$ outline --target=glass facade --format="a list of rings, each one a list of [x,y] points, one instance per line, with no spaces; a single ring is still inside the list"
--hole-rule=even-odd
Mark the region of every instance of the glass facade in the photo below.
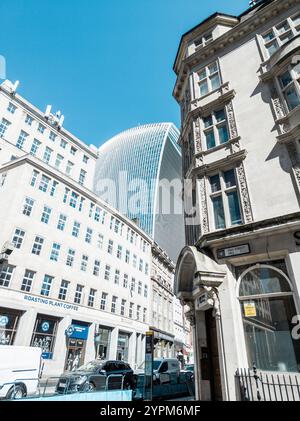
[[[159,181],[166,178],[170,182],[175,179],[180,180],[182,175],[181,152],[178,145],[179,131],[172,123],[160,123],[141,126],[128,130],[116,136],[100,147],[94,183],[94,190],[98,195],[132,220],[136,220],[138,224],[146,233],[157,241],[171,255],[173,251],[160,242],[156,232],[161,224],[170,225],[170,232],[177,232],[181,237],[178,243],[180,249],[184,244],[184,233],[182,228],[182,234],[178,231],[178,226],[183,226],[183,215],[159,215],[161,211],[157,210],[159,198]],[[102,187],[106,185],[106,180],[111,181],[116,191],[112,194]],[[176,216],[182,218],[180,223]],[[133,201],[136,205],[133,210]]]

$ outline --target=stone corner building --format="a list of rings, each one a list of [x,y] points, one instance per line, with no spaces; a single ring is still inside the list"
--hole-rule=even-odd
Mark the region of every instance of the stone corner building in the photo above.
[[[185,189],[185,201],[197,210],[191,217],[186,206],[186,246],[182,251],[177,262],[175,284],[177,297],[185,302],[188,316],[193,325],[196,369],[196,398],[203,400],[236,400],[240,398],[235,375],[237,369],[252,368],[254,362],[261,372],[298,374],[300,370],[300,342],[292,333],[299,311],[300,271],[300,0],[257,1],[239,17],[216,13],[182,36],[174,67],[177,79],[173,95],[181,107],[182,124],[180,141],[183,153],[183,178],[192,180],[191,190]]]

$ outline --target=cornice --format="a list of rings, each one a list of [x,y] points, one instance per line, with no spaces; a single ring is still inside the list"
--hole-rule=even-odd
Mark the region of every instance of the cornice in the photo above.
[[[201,236],[197,242],[196,246],[198,250],[212,246],[218,246],[218,244],[224,244],[242,239],[244,240],[248,238],[257,237],[258,232],[264,232],[264,235],[280,230],[281,231],[289,232],[294,229],[300,226],[300,212],[289,214],[282,216],[254,222],[233,227],[224,230],[208,233]]]
[[[300,0],[275,0],[269,4],[255,13],[255,14],[244,21],[239,23],[230,30],[190,56],[182,60],[179,67],[179,74],[174,88],[173,95],[178,101],[183,84],[185,83],[185,78],[182,76],[189,73],[192,67],[216,55],[220,51],[227,47],[236,43],[255,31],[254,30],[280,14],[280,12],[287,9],[300,2]]]
[[[213,162],[208,164],[204,164],[196,167],[191,171],[191,175],[198,176],[204,176],[211,173],[216,170],[226,167],[229,165],[232,165],[242,161],[246,158],[247,154],[247,152],[245,149],[231,154],[222,159]]]

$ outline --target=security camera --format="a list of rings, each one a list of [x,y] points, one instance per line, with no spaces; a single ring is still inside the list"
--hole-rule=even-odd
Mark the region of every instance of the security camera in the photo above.
[[[7,261],[9,257],[12,253],[15,247],[13,243],[9,242],[6,242],[3,246],[1,251],[0,258],[0,263],[3,263]]]

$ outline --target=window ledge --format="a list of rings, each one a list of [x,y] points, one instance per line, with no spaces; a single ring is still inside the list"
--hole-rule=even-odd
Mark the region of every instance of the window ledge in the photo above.
[[[191,104],[190,111],[201,111],[201,113],[209,112],[217,106],[222,105],[234,98],[236,94],[234,90],[230,89],[229,82],[222,84],[219,89],[214,90],[203,96],[192,101],[191,100]]]
[[[240,149],[240,142],[241,138],[242,137],[238,136],[228,140],[226,143],[221,144],[209,149],[202,151],[195,155],[195,158],[200,158],[203,156],[213,153],[222,149],[231,149],[231,154],[232,153],[234,153],[232,150],[233,149],[236,151],[239,147]]]

